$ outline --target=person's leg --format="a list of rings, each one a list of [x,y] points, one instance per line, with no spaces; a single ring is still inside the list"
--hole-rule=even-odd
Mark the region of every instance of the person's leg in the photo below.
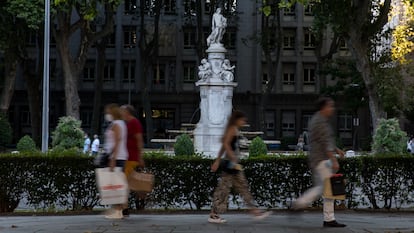
[[[235,189],[241,196],[251,211],[250,211],[255,217],[255,218],[259,220],[267,217],[272,213],[270,212],[264,212],[260,210],[256,207],[254,199],[249,189],[248,183],[243,171],[240,171],[238,174],[234,175],[233,184]]]
[[[212,213],[217,214],[221,214],[225,212],[227,210],[228,198],[232,185],[232,175],[225,173],[223,173],[216,189],[213,195],[213,200]]]
[[[299,198],[295,201],[293,208],[296,209],[300,209],[304,208],[314,201],[318,199],[321,195],[323,191],[324,180],[325,176],[330,177],[331,173],[331,169],[329,166],[329,160],[325,160],[325,161],[320,162],[317,166],[313,171],[313,187],[309,189]]]

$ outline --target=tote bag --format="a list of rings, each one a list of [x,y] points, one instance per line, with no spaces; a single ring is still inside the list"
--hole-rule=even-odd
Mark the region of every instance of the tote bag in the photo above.
[[[116,168],[112,173],[108,168],[98,168],[95,170],[96,174],[96,179],[101,201],[99,202],[103,205],[118,204],[122,204],[127,203],[129,192],[128,188],[128,184],[124,173]]]

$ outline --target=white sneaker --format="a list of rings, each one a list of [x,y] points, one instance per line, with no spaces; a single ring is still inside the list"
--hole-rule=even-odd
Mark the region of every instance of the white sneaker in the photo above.
[[[252,218],[255,220],[262,220],[270,216],[272,213],[271,211],[266,211],[259,214],[260,215],[256,215]]]
[[[123,217],[122,211],[120,210],[116,210],[111,214],[105,215],[105,218],[110,219],[122,219]]]
[[[209,219],[208,217],[208,221],[209,223],[213,223],[220,224],[225,223],[228,221],[224,219],[217,215],[212,216],[210,215]]]

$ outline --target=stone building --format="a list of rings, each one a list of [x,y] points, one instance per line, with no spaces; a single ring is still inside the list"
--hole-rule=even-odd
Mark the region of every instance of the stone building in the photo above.
[[[153,110],[155,137],[163,137],[166,129],[179,129],[182,123],[197,123],[198,119],[199,93],[194,84],[197,78],[197,69],[199,62],[196,49],[196,18],[193,0],[164,0],[161,14],[159,60],[150,73],[151,83],[151,102]],[[323,80],[318,77],[314,39],[309,31],[313,20],[312,8],[297,4],[289,9],[281,10],[281,22],[283,29],[283,48],[275,86],[270,95],[270,100],[266,106],[266,128],[263,136],[268,139],[285,139],[294,144],[301,133],[307,130],[307,123],[314,111],[314,102],[318,97],[322,88],[334,84],[330,79]],[[233,107],[246,112],[249,116],[250,130],[260,130],[259,105],[264,83],[268,80],[267,67],[261,46],[257,43],[247,40],[261,31],[262,16],[255,1],[243,0],[230,5],[224,5],[224,13],[230,21],[223,41],[228,52],[227,56],[235,66],[235,80],[238,84],[233,97]],[[140,117],[143,118],[140,93],[141,84],[136,62],[138,25],[140,21],[135,14],[139,4],[138,0],[126,0],[119,6],[116,16],[115,32],[111,37],[106,53],[107,60],[104,77],[103,105],[110,102],[130,103],[140,109]],[[338,136],[347,147],[357,143],[360,147],[369,136],[370,129],[369,116],[366,108],[358,109],[357,114],[351,114],[343,110],[342,103],[347,100],[339,97],[337,116],[334,121]],[[81,100],[80,116],[83,123],[83,127],[87,132],[91,126],[94,86],[94,82],[97,71],[96,63],[97,57],[96,50],[92,48],[83,74],[79,80],[79,93]],[[51,128],[56,125],[58,117],[65,114],[65,106],[62,74],[56,49],[52,39],[51,50],[51,98],[50,102]],[[17,135],[30,134],[30,116],[23,77],[18,77],[15,95],[10,109],[11,121]],[[210,32],[211,16],[212,7],[209,0],[202,1],[203,25],[206,34]],[[337,56],[350,57],[344,44]],[[149,15],[146,22],[148,28],[152,28],[153,18]],[[75,38],[74,46],[78,43]],[[353,141],[356,135],[358,140]]]

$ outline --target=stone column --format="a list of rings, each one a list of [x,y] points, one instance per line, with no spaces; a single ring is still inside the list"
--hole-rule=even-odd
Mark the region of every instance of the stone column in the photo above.
[[[200,87],[200,106],[201,112],[200,119],[194,131],[194,142],[196,151],[202,153],[206,156],[213,157],[217,154],[221,146],[221,139],[223,135],[224,128],[226,127],[227,121],[232,111],[232,104],[233,90],[238,84],[234,82],[212,82],[200,81],[195,84]]]

